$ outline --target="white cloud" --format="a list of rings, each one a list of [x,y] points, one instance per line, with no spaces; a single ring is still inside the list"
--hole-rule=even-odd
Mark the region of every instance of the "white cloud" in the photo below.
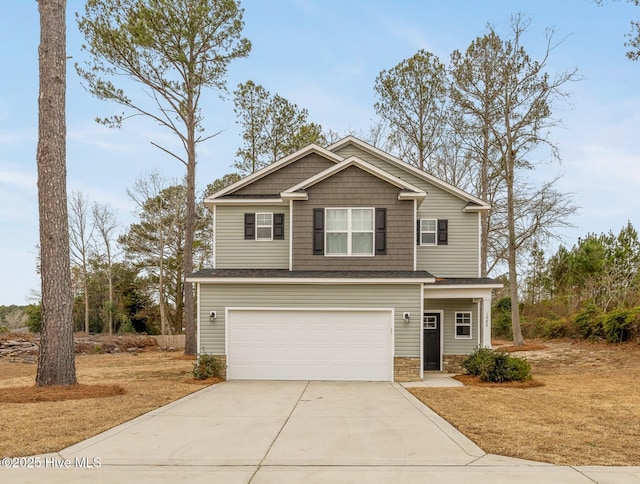
[[[17,169],[14,165],[0,162],[0,184],[27,189],[30,193],[34,193],[37,189],[37,177],[35,173],[30,173]]]

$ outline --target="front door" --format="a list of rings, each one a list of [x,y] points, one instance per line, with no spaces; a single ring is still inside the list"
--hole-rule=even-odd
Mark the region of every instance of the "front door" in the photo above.
[[[423,369],[429,371],[440,371],[441,350],[440,343],[440,330],[441,324],[440,317],[440,313],[424,313],[423,320]]]

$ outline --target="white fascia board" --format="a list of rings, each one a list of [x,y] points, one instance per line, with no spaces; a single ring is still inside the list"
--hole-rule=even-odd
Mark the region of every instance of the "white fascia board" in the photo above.
[[[465,200],[478,204],[481,210],[486,210],[490,209],[490,205],[484,201],[468,193],[409,164],[353,136],[349,135],[341,140],[327,147],[328,150],[333,151],[337,150],[348,144],[353,144],[365,151],[393,164],[454,195]]]
[[[416,201],[421,202],[426,198],[427,194],[427,193],[423,191],[417,191],[419,192],[411,193],[406,193],[408,192],[403,193],[401,192],[398,196],[398,200],[418,200]]]
[[[251,278],[247,277],[229,278],[199,278],[187,277],[185,282],[196,282],[202,284],[313,284],[318,285],[341,284],[347,284],[351,285],[360,284],[365,284],[369,285],[378,284],[431,284],[435,282],[435,278],[431,279],[427,278],[423,279],[403,278],[385,279],[365,278],[361,279],[351,278]]]
[[[333,166],[301,182],[282,193],[283,197],[301,190],[303,190],[319,182],[324,180],[349,167],[355,166],[397,187],[414,192],[418,195],[422,194],[427,195],[424,191],[405,181],[355,156],[352,156]]]
[[[240,199],[234,198],[226,198],[224,199],[220,199],[212,200],[205,202],[212,206],[225,205],[287,205],[288,201],[284,200],[281,198],[245,198]]]
[[[427,298],[450,299],[455,298],[472,299],[486,297],[491,297],[492,290],[502,288],[502,284],[467,284],[463,285],[432,286],[424,285],[424,297]]]
[[[288,192],[282,192],[280,195],[283,200],[304,200],[304,201],[308,200],[308,194],[304,192],[295,192],[295,193],[286,191]]]
[[[336,163],[341,162],[344,158],[316,144],[310,144],[294,153],[279,160],[246,177],[211,195],[205,199],[205,203],[212,201],[250,184],[255,181],[311,153],[316,153]]]

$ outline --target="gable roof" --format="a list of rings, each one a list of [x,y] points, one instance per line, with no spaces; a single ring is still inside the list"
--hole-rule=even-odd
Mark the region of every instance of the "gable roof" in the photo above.
[[[426,197],[426,192],[403,180],[355,156],[351,156],[337,164],[303,181],[281,193],[281,198],[303,198],[305,195],[300,192],[350,167],[354,166],[395,186],[403,190],[399,196],[405,199],[417,199],[420,201]]]
[[[315,153],[335,163],[341,162],[344,158],[316,144],[313,143],[249,175],[219,191],[211,195],[205,199],[205,203],[214,201],[216,199],[229,194],[258,180],[310,154]]]
[[[487,202],[456,187],[436,177],[405,162],[400,159],[373,146],[351,135],[350,135],[327,147],[327,150],[334,152],[347,146],[352,145],[372,155],[382,159],[432,184],[457,197],[467,201],[469,204],[464,210],[475,211],[489,210],[490,206]]]
[[[325,170],[282,192],[285,197],[296,198],[303,196],[300,192],[304,188],[327,178],[349,166],[356,166],[403,189],[403,196],[410,198],[423,198],[427,195],[423,190],[357,157],[353,156],[346,159],[335,152],[350,144],[409,173],[467,202],[467,206],[462,210],[472,212],[490,210],[490,205],[485,201],[413,166],[351,135],[325,148],[315,144],[311,144],[271,164],[211,195],[205,199],[205,203],[214,203],[219,202],[221,198],[234,192],[314,152],[337,165]]]

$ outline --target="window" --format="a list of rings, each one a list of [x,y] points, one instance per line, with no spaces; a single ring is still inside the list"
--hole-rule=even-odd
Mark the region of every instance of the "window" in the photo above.
[[[436,237],[437,233],[437,220],[433,219],[420,219],[420,245],[436,245],[437,241]]]
[[[256,240],[273,240],[273,213],[256,213]]]
[[[282,213],[244,213],[244,240],[270,241],[275,240],[284,240],[285,215]]]
[[[472,335],[471,330],[472,320],[472,316],[471,312],[455,312],[455,339],[471,339]]]
[[[325,255],[342,256],[374,256],[374,208],[326,208],[325,235]]]
[[[448,245],[448,219],[419,219],[417,222],[417,244],[421,246],[433,246]]]

